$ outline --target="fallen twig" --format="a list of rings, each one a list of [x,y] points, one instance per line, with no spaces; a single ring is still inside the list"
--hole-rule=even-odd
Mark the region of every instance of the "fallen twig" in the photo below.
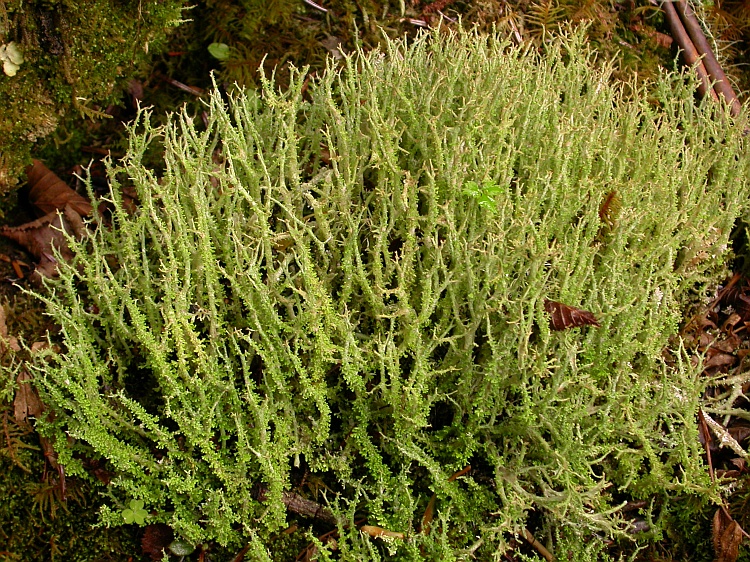
[[[702,98],[709,95],[716,101],[720,101],[711,85],[708,73],[695,46],[691,40],[676,11],[672,1],[666,1],[662,3],[662,8],[666,16],[672,35],[683,52],[683,58],[687,64],[694,67],[699,79],[698,91]]]
[[[201,88],[190,86],[169,77],[163,75],[162,79],[166,82],[175,87],[181,90],[198,97],[202,96],[204,94],[204,90]]]
[[[332,525],[337,525],[337,520],[331,510],[324,506],[291,492],[283,492],[281,499],[285,506],[292,512],[304,517],[316,519]],[[261,485],[256,492],[256,499],[261,502],[265,501],[267,497],[267,488]]]
[[[311,0],[303,0],[304,2],[305,3],[318,10],[324,13],[327,13],[328,11],[327,9]]]
[[[528,529],[524,529],[523,533],[524,537],[532,547],[536,549],[539,553],[542,556],[549,562],[555,562],[555,558],[553,554],[548,551],[539,541],[537,541]]]
[[[712,456],[710,449],[710,445],[712,438],[702,408],[699,408],[698,412],[699,424],[699,429],[703,438],[704,443],[704,447],[706,451],[708,471],[711,482],[715,482],[715,476],[713,468]]]
[[[702,62],[713,84],[713,88],[716,94],[723,97],[730,106],[731,116],[739,115],[741,105],[726,76],[718,62],[703,32],[696,16],[689,4],[684,0],[677,0],[676,5],[677,11],[691,40],[697,51],[698,55],[702,57]]]

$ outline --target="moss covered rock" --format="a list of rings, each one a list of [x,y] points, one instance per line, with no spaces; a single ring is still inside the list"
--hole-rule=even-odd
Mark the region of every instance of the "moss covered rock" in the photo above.
[[[149,59],[149,53],[162,46],[170,29],[180,21],[184,0],[155,0],[133,1],[97,0],[82,3],[71,0],[44,0],[32,1],[10,0],[0,2],[0,47],[10,47],[21,55],[21,62],[4,66],[4,71],[0,76],[0,147],[0,195],[14,186],[25,165],[29,163],[34,143],[54,131],[61,117],[73,110],[92,119],[107,117],[102,109],[119,98],[116,85],[130,76],[137,67]]]

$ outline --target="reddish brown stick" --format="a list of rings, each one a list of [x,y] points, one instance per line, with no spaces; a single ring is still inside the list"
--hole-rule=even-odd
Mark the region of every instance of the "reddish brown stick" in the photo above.
[[[317,519],[329,524],[335,525],[337,520],[330,509],[315,502],[308,500],[297,494],[290,492],[282,492],[282,501],[289,511],[300,515],[307,518]],[[261,502],[266,501],[267,495],[267,488],[264,486],[259,486],[256,492],[256,499]]]
[[[715,477],[713,469],[712,457],[710,447],[711,441],[712,439],[702,408],[699,408],[698,412],[699,424],[699,429],[703,437],[704,443],[704,447],[706,451],[708,468],[709,475],[711,482],[715,482]]]
[[[698,87],[699,94],[703,97],[710,95],[715,101],[719,101],[716,93],[711,86],[705,66],[701,61],[698,53],[683,25],[671,1],[666,1],[661,4],[664,11],[673,37],[683,51],[683,57],[687,65],[694,66],[698,75],[700,81]]]
[[[699,55],[703,57],[702,61],[710,78],[714,83],[713,87],[718,96],[723,96],[730,109],[732,116],[738,116],[741,107],[740,103],[730,83],[718,62],[702,30],[693,10],[685,0],[678,0],[676,3],[677,11],[691,40]]]

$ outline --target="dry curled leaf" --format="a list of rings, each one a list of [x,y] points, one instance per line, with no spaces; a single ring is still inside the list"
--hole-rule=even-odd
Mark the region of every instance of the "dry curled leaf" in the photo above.
[[[31,385],[32,377],[27,371],[23,370],[19,374],[17,378],[17,388],[14,400],[14,415],[16,422],[19,426],[29,427],[28,418],[39,418],[45,408],[35,388]]]
[[[545,311],[551,316],[550,323],[553,330],[562,330],[589,325],[600,327],[600,325],[593,313],[557,302],[544,299],[544,305]]]
[[[91,474],[99,481],[106,485],[110,483],[115,474],[105,468],[104,462],[96,459],[84,459],[84,465],[89,472]]]
[[[599,209],[599,216],[602,223],[610,229],[614,227],[621,208],[621,198],[617,192],[618,191],[610,191],[605,197]]]
[[[30,188],[28,197],[30,203],[36,207],[43,216],[65,208],[69,206],[82,217],[91,213],[92,207],[88,200],[81,196],[38,160],[34,160],[32,165],[26,169],[28,184]]]
[[[718,508],[714,516],[712,527],[712,536],[716,559],[715,562],[737,562],[739,546],[743,538],[743,531],[739,524],[728,515],[724,509]]]
[[[703,364],[704,370],[713,367],[721,367],[733,365],[737,360],[737,359],[734,355],[720,352],[714,352]]]
[[[65,206],[62,214],[55,211],[35,221],[16,227],[0,227],[0,235],[7,237],[27,249],[38,261],[35,274],[47,277],[54,277],[57,272],[57,261],[54,255],[54,248],[58,249],[63,259],[69,260],[74,256],[69,248],[63,230],[80,238],[85,234],[85,226],[79,213],[69,206]]]
[[[17,338],[9,335],[6,323],[6,313],[4,307],[0,305],[0,353],[4,352],[8,349],[15,351],[20,351],[20,347]]]
[[[157,523],[146,526],[141,542],[141,547],[144,554],[149,555],[151,560],[158,561],[162,560],[164,553],[168,548],[174,539],[174,532],[168,525],[161,523]]]
[[[376,526],[363,525],[359,529],[360,531],[365,533],[372,537],[389,538],[393,538],[404,539],[405,537],[404,533],[400,532],[395,532]]]

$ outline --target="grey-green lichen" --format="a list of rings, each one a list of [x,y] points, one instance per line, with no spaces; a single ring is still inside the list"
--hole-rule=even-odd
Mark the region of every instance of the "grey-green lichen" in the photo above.
[[[24,60],[23,55],[20,48],[15,42],[11,41],[10,43],[0,45],[0,60],[3,64],[3,72],[8,76],[14,77]]]

